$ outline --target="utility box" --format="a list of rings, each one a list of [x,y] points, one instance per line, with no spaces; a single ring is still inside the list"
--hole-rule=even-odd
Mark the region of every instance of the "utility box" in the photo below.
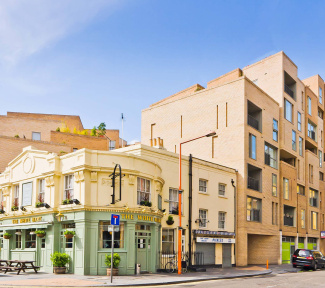
[[[136,275],[140,275],[141,273],[141,264],[136,264]]]

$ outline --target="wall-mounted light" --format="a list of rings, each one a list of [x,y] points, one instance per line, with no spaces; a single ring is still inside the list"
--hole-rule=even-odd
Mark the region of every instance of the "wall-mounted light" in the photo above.
[[[64,220],[65,216],[59,211],[59,213],[54,217],[56,217],[58,222],[60,222]]]

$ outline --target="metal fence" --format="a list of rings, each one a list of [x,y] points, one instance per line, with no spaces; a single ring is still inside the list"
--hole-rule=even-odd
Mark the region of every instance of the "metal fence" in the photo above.
[[[172,262],[176,264],[178,260],[178,256],[177,251],[159,251],[159,265],[158,269],[165,270],[167,263]],[[192,255],[192,265],[204,265],[204,256],[203,252],[193,252]],[[187,252],[182,252],[182,267],[185,268],[184,265],[188,266],[189,264],[189,253]]]

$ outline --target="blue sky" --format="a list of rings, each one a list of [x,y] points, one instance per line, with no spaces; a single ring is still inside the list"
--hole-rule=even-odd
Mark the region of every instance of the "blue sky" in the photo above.
[[[42,0],[0,0],[0,115],[10,111],[80,115],[85,127],[89,128],[104,121],[108,128],[121,129],[120,113],[125,114],[124,137],[127,141],[140,140],[141,122],[141,110],[159,100],[197,83],[206,86],[207,82],[237,67],[241,68],[282,50],[299,66],[299,77],[303,79],[315,74],[325,77],[325,58],[324,21],[325,1],[276,1],[160,0],[68,0],[64,1]]]

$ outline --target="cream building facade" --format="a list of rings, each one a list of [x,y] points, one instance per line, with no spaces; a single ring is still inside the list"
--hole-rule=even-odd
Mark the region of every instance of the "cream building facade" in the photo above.
[[[198,84],[153,104],[142,111],[142,131],[141,140],[143,144],[152,145],[162,141],[166,149],[177,153],[179,142],[203,135],[209,131],[216,131],[217,135],[211,139],[203,138],[184,146],[182,153],[186,155],[191,154],[205,160],[233,167],[238,170],[237,195],[236,264],[240,266],[251,264],[280,263],[287,263],[296,248],[320,248],[325,252],[321,232],[324,228],[324,208],[322,204],[324,195],[324,143],[324,123],[323,119],[324,103],[324,81],[317,75],[302,81],[298,77],[298,68],[285,53],[280,52],[242,69],[236,69],[208,83],[206,88]]]
[[[165,268],[161,258],[162,249],[172,253],[176,252],[178,217],[175,213],[178,209],[177,193],[178,181],[178,154],[142,145],[136,145],[131,147],[110,151],[103,151],[83,149],[62,156],[28,147],[12,161],[0,176],[1,214],[0,213],[1,259],[22,259],[35,260],[44,272],[53,272],[49,255],[55,251],[69,253],[71,261],[68,268],[68,272],[77,274],[102,275],[106,274],[105,255],[110,252],[112,245],[122,258],[119,270],[120,275],[135,274],[135,264],[140,263],[142,271],[154,272]],[[201,264],[202,258],[219,265],[229,266],[235,263],[234,250],[234,205],[235,197],[232,183],[236,186],[236,170],[195,158],[192,161],[193,203],[192,207],[193,230],[192,239],[188,238],[189,201],[188,197],[189,181],[189,159],[184,155],[183,160],[183,224],[183,252],[193,251],[193,264]],[[119,231],[115,233],[115,240],[112,244],[112,235],[108,230],[111,214],[120,214],[121,220]],[[116,202],[112,205],[112,174],[117,164],[122,168],[121,187],[118,176],[115,180],[115,196]],[[77,234],[71,239],[65,239],[64,230],[74,230]],[[35,235],[35,230],[43,230],[47,233],[43,239]],[[168,215],[173,216],[174,223],[167,224]],[[4,232],[11,234],[11,239],[3,239]]]

